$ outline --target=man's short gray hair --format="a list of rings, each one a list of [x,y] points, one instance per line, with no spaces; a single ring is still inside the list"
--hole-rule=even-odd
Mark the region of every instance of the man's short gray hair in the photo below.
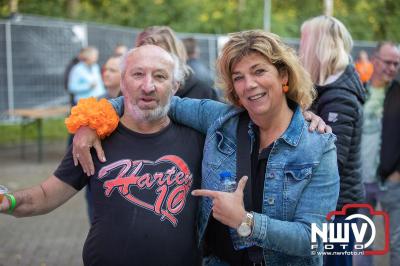
[[[173,82],[177,82],[181,85],[179,86],[182,87],[184,83],[184,79],[185,77],[183,68],[179,59],[177,56],[166,51],[171,57],[173,61],[174,66],[173,67]],[[121,74],[121,78],[124,77],[126,70],[128,57],[134,52],[137,47],[131,49],[121,57],[120,66]]]

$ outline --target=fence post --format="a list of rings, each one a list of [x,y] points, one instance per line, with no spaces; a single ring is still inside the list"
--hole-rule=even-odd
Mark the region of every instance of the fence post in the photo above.
[[[13,75],[12,54],[11,24],[9,20],[5,25],[5,29],[6,51],[6,58],[7,78],[8,100],[8,108],[10,111],[10,113],[13,117],[15,108],[14,103],[14,92]]]
[[[216,39],[215,35],[213,38],[215,38],[212,40],[211,41],[212,37],[208,36],[210,37],[207,37],[208,43],[208,47],[209,65],[209,69],[213,71],[210,72],[215,73],[215,62],[217,58],[217,56],[218,50],[217,52],[215,48],[216,46]],[[215,75],[213,75],[213,79],[215,79]]]

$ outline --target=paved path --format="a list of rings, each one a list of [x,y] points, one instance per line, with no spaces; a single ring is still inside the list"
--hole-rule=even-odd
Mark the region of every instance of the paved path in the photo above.
[[[68,202],[51,213],[42,216],[23,218],[16,218],[5,215],[0,215],[0,266],[35,265],[39,266],[52,265],[66,266],[75,265],[82,265],[82,249],[89,227],[88,220],[86,214],[86,204],[83,192],[80,192]],[[56,169],[58,162],[62,159],[66,143],[47,143],[45,146],[45,158],[43,163],[39,164],[36,161],[35,146],[28,147],[27,159],[23,160],[19,159],[19,153],[18,149],[12,148],[1,148],[0,163],[0,184],[6,185],[12,190],[24,188],[38,183],[49,176]]]

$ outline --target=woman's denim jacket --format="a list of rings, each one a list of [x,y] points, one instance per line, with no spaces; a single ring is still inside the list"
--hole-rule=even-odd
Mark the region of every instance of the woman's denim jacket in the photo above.
[[[321,223],[326,221],[326,215],[331,211],[335,210],[339,192],[339,179],[336,154],[335,139],[334,134],[321,134],[308,131],[308,124],[304,119],[300,108],[297,106],[289,126],[282,136],[274,142],[267,164],[265,176],[262,213],[254,213],[254,227],[251,236],[244,239],[232,234],[232,239],[238,245],[256,245],[264,248],[264,259],[267,265],[322,265],[322,256],[311,255],[311,223],[316,223],[321,229]],[[236,169],[236,137],[239,114],[245,110],[210,100],[201,100],[173,97],[169,114],[172,119],[206,134],[202,167],[202,189],[221,190],[219,173],[223,171],[230,171],[235,177]],[[210,198],[204,196],[201,200],[198,226],[200,242],[203,238],[212,209],[212,202]],[[224,264],[220,261],[208,259],[208,265]],[[249,136],[252,141],[254,134],[249,124]],[[121,101],[117,104],[121,112]],[[322,251],[321,244],[318,250]]]

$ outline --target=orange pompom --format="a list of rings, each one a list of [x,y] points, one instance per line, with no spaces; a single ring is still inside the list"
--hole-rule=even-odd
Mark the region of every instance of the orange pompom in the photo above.
[[[111,103],[110,103],[104,98],[97,101],[97,99],[93,97],[84,99],[80,99],[76,106],[72,107],[70,116],[64,120],[67,128],[69,132],[73,134],[82,126],[88,126],[93,129],[96,130],[97,134],[101,139],[111,134],[116,128],[118,126],[119,118]]]

